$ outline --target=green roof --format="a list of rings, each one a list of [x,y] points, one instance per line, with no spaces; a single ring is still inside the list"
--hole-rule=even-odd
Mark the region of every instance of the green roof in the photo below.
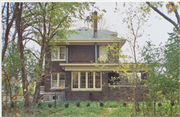
[[[75,34],[70,35],[70,37],[68,37],[68,40],[122,40],[122,39],[117,37],[117,33],[115,32],[114,32],[107,30],[100,30],[96,31],[98,32],[98,36],[96,39],[94,36],[94,29],[88,29],[84,27],[77,29],[74,30],[79,34],[73,33]]]

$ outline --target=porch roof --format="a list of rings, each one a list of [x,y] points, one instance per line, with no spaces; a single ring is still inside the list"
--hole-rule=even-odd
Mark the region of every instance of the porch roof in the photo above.
[[[146,70],[147,68],[148,67],[142,64],[138,66],[133,66],[136,65],[132,63],[130,64],[123,64],[107,63],[60,63],[60,66],[66,71],[123,71],[125,70],[129,72],[134,71],[142,72]]]

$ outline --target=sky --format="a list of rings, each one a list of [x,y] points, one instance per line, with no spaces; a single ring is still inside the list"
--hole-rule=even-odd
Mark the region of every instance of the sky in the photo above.
[[[172,32],[173,28],[173,25],[167,21],[154,11],[152,10],[151,9],[150,14],[151,14],[146,26],[143,27],[144,32],[142,37],[138,39],[138,43],[140,47],[142,47],[144,46],[146,41],[151,40],[154,45],[155,43],[157,47],[162,41],[162,44],[165,44],[169,36],[168,37],[168,32]],[[101,10],[105,9],[106,11],[107,12],[102,14],[104,14],[104,18],[106,21],[106,27],[108,27],[107,30],[110,30],[118,33],[118,37],[126,39],[126,35],[128,31],[127,26],[127,25],[122,23],[122,15],[120,14],[124,9],[123,4],[125,3],[123,2],[117,2],[117,6],[116,6],[116,2],[96,2],[95,6],[99,8]],[[167,11],[164,3],[164,7],[158,9],[161,11],[169,17],[176,21],[174,13],[170,14],[167,14]],[[124,46],[122,47],[122,51],[130,54],[130,51],[126,51],[130,49],[129,43],[126,42]],[[39,48],[38,45],[32,42],[28,43],[27,45],[30,47],[34,46],[35,48]],[[74,28],[79,28],[85,26],[87,26],[83,24],[79,25],[78,26]],[[120,10],[115,13],[115,8],[116,7],[119,9]],[[88,16],[88,12],[86,12],[87,17]],[[98,10],[96,9],[91,9],[94,10]],[[148,26],[151,25],[150,27]],[[102,13],[101,11],[100,13]]]

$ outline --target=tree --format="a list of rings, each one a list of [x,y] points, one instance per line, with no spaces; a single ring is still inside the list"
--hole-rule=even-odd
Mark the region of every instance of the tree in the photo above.
[[[3,27],[2,32],[3,30],[2,37],[2,44],[3,42],[2,46],[3,44],[2,53],[2,62],[4,59],[5,53],[8,46],[9,42],[13,41],[15,39],[15,35],[16,33],[15,31],[13,35],[12,31],[14,24],[14,23],[16,16],[17,10],[15,6],[15,3],[7,3],[5,2],[2,7],[2,29]],[[12,40],[10,40],[10,36],[12,36]]]
[[[52,43],[57,42],[55,41],[66,39],[66,36],[69,34],[74,33],[74,31],[67,30],[71,25],[72,21],[73,23],[73,18],[83,18],[84,14],[84,10],[89,10],[90,5],[95,3],[65,3],[67,2],[61,3],[49,3],[45,2],[47,3],[36,3],[32,11],[28,12],[27,11],[24,15],[28,17],[30,16],[33,20],[34,24],[32,25],[33,29],[33,33],[35,34],[36,38],[37,39],[30,39],[32,40],[39,44],[41,46],[40,57],[38,58],[40,71],[39,74],[39,79],[36,84],[36,86],[33,103],[34,102],[33,108],[34,107],[38,97],[40,89],[40,85],[42,78],[43,67],[43,63],[46,51],[49,49],[49,44]]]
[[[178,90],[179,71],[178,69],[179,65],[177,64],[179,60],[178,50],[180,49],[178,44],[179,42],[179,38],[180,38],[177,34],[176,30],[175,29],[173,33],[169,33],[169,38],[165,45],[166,46],[163,46],[159,45],[159,47],[155,47],[151,42],[147,42],[147,44],[148,45],[144,46],[142,56],[144,57],[144,61],[148,64],[148,71],[149,77],[148,75],[147,83],[149,90],[149,94],[147,95],[150,101],[154,101],[154,117],[156,114],[155,104],[157,101],[161,102],[165,97],[165,99],[170,101],[171,102],[169,105],[169,106],[171,110],[171,117],[172,115],[172,105],[176,102],[174,101],[179,99]]]
[[[22,79],[21,65],[20,58],[20,52],[18,47],[18,43],[13,42],[9,44],[3,61],[2,64],[2,74],[3,72],[2,79],[2,90],[3,88],[5,95],[6,93],[6,98],[9,94],[10,101],[10,105],[3,103],[3,105],[5,108],[7,115],[9,110],[10,111],[12,107],[17,108],[15,107],[16,97],[19,95],[23,96],[23,89],[21,85]],[[36,64],[35,58],[29,51],[29,49],[25,49],[24,54],[25,66],[28,72],[27,74],[28,78],[27,84],[28,84],[28,88],[30,88],[31,90],[28,92],[32,93],[32,89],[29,85],[34,85],[33,82],[34,79],[35,81],[36,72],[35,74],[34,68],[38,67],[37,66],[37,62]]]
[[[16,18],[16,28],[18,36],[18,45],[20,52],[20,60],[22,73],[22,77],[23,93],[25,101],[25,108],[26,110],[24,111],[29,112],[30,110],[30,103],[29,98],[28,85],[27,74],[25,62],[24,48],[23,39],[23,32],[24,34],[26,27],[27,29],[26,25],[23,25],[23,18],[22,14],[23,10],[23,5],[26,5],[23,3],[15,3],[17,11]]]
[[[180,33],[180,16],[178,11],[180,4],[179,6],[180,2],[179,1],[176,5],[174,2],[168,2],[166,5],[166,7],[168,11],[168,13],[170,13],[174,12],[175,16],[177,20],[177,22],[172,20],[172,18],[171,18],[166,15],[156,7],[160,6],[164,5],[163,4],[159,2],[155,3],[146,2],[149,6],[150,7],[161,16],[173,25],[176,29],[179,35]]]
[[[125,12],[122,13],[126,15],[124,16],[123,20],[123,23],[127,23],[126,24],[128,28],[128,32],[129,31],[126,38],[130,45],[130,49],[131,49],[133,54],[132,58],[136,66],[137,63],[138,65],[137,54],[137,50],[139,46],[138,47],[137,41],[141,36],[142,38],[143,32],[144,30],[142,29],[145,24],[148,20],[149,10],[144,8],[145,7],[140,7],[135,3],[131,3],[127,4],[123,7],[126,7]],[[140,108],[135,106],[139,106],[138,105],[138,104],[136,105],[136,95],[137,79],[138,77],[137,72],[139,72],[135,70],[134,72],[133,70],[135,77],[134,77],[135,82],[135,86],[136,86],[134,89],[134,106],[135,110],[134,110],[136,114],[137,115],[136,109],[137,110]]]

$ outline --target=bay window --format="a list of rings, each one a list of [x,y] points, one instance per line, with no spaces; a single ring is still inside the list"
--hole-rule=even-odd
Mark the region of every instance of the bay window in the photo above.
[[[76,91],[77,90],[82,90],[86,91],[88,90],[92,90],[96,91],[101,90],[102,78],[101,72],[92,72],[88,71],[88,72],[83,71],[81,72],[72,72],[71,77],[72,75],[72,90]]]

